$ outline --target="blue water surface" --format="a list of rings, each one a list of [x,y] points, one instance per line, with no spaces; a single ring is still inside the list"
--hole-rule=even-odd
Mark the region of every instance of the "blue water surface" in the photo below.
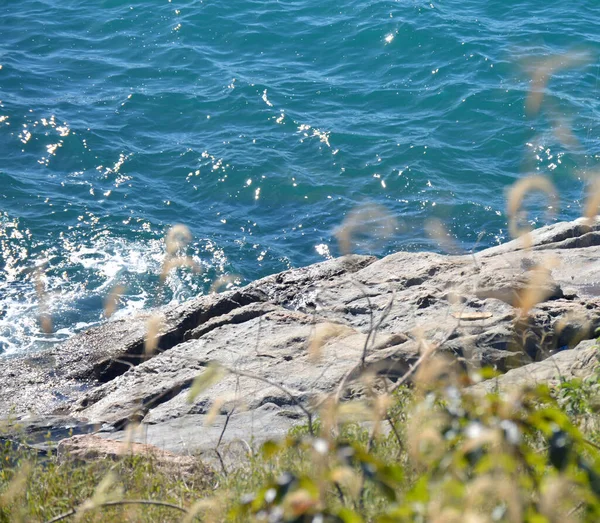
[[[598,154],[600,6],[596,0],[419,1],[213,0],[4,0],[0,10],[0,350],[11,353],[43,347],[103,319],[103,300],[115,285],[127,286],[117,316],[207,292],[214,280],[228,274],[240,285],[271,273],[340,255],[334,232],[352,210],[368,203],[383,207],[398,220],[398,226],[380,242],[360,241],[355,250],[382,255],[398,250],[441,249],[426,233],[425,223],[434,217],[442,221],[455,245],[466,251],[508,240],[505,209],[506,188],[530,172],[548,176],[561,192],[560,209],[549,217],[543,196],[531,200],[530,221],[535,225],[580,215],[586,177],[596,169]],[[159,281],[166,229],[179,222],[189,226],[194,238],[187,251],[205,271],[175,270],[161,290]],[[562,65],[549,73],[540,112],[531,115],[524,109],[533,77],[552,56],[562,56]],[[54,334],[42,334],[38,324],[40,298],[54,322]]]

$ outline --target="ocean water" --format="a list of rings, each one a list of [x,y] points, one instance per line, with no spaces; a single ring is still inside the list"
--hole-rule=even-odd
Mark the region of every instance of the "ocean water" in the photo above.
[[[426,232],[425,224],[432,218],[441,220],[455,245],[466,251],[508,240],[505,198],[507,187],[530,172],[547,175],[560,190],[560,208],[550,217],[543,196],[528,200],[528,218],[534,225],[580,216],[586,178],[598,167],[600,94],[600,4],[595,0],[565,1],[509,0],[497,3],[478,0],[402,1],[233,0],[222,2],[207,0],[4,0],[0,6],[0,350],[6,354],[41,349],[103,319],[103,300],[116,285],[126,286],[117,316],[208,292],[215,279],[228,274],[236,284],[341,254],[334,233],[351,210],[368,203],[382,207],[398,219],[399,226],[381,241],[361,241],[355,249],[381,255],[397,250],[442,249]],[[188,226],[194,237],[187,250],[204,272],[174,271],[162,288],[159,281],[166,230],[178,222]],[[529,115],[524,108],[536,74],[550,56],[562,56],[564,66],[549,75],[539,113]],[[39,297],[53,320],[54,333],[43,333],[39,327]]]

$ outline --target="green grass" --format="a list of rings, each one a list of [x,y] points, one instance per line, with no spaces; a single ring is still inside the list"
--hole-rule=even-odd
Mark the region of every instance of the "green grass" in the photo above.
[[[213,479],[202,475],[182,477],[164,472],[153,460],[138,456],[129,456],[117,462],[107,460],[90,463],[59,460],[55,457],[41,458],[25,451],[16,452],[7,445],[1,455],[4,463],[12,462],[12,466],[4,466],[0,472],[0,521],[45,521],[79,506],[88,499],[92,498],[103,481],[108,487],[104,495],[106,501],[124,499],[136,499],[153,500],[188,506],[200,497],[210,493]],[[174,521],[181,516],[172,509],[149,506],[121,506],[97,509],[86,514],[81,521]]]
[[[65,519],[84,521],[206,521],[333,521],[348,522],[375,521],[381,523],[411,521],[524,521],[539,522],[600,520],[600,471],[598,395],[600,374],[585,380],[565,381],[551,391],[548,387],[529,388],[502,398],[494,394],[476,396],[460,385],[465,377],[444,373],[418,383],[415,388],[396,391],[381,421],[381,433],[373,435],[374,421],[367,424],[343,421],[372,411],[377,400],[373,397],[323,410],[316,424],[316,436],[311,436],[306,425],[295,428],[283,442],[268,442],[231,472],[182,476],[171,474],[146,457],[128,457],[118,461],[83,463],[35,455],[6,446],[1,455],[3,465],[0,475],[0,521],[46,521],[77,508],[80,512]],[[188,515],[175,507],[146,504],[116,504],[127,500],[168,503],[188,511]]]

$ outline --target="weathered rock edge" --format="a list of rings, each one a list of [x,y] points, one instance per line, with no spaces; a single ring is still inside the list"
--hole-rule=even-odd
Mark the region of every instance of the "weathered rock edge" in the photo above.
[[[590,372],[595,362],[589,342],[600,322],[600,223],[578,220],[542,228],[533,233],[528,250],[520,239],[471,255],[449,256],[426,252],[400,252],[381,259],[365,256],[351,256],[273,275],[237,290],[193,299],[179,306],[162,309],[164,327],[155,356],[143,356],[148,313],[130,319],[111,321],[85,332],[40,355],[4,358],[0,371],[0,419],[6,419],[13,435],[18,424],[31,444],[65,439],[71,433],[95,433],[107,439],[124,439],[124,428],[131,420],[142,424],[137,440],[179,453],[211,451],[222,436],[222,446],[244,446],[284,433],[303,417],[291,395],[307,404],[322,393],[333,391],[360,360],[369,333],[377,323],[377,334],[369,344],[367,364],[394,383],[418,358],[417,338],[445,342],[443,348],[466,365],[490,365],[507,372],[501,380],[510,387],[529,379],[553,379],[553,369],[580,376]],[[228,375],[189,404],[189,386],[212,360],[239,371],[245,376]],[[517,304],[545,263],[549,277],[537,286],[544,300],[534,307],[526,321],[518,320]],[[326,332],[320,361],[309,358],[309,341],[315,332]],[[335,323],[336,329],[321,325]]]

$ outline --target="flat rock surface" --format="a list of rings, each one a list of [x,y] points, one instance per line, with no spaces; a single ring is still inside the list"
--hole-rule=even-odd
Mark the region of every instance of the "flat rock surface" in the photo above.
[[[468,366],[490,365],[506,373],[499,381],[507,384],[530,379],[552,379],[549,365],[572,370],[591,367],[592,348],[580,342],[591,339],[600,322],[600,221],[590,225],[580,220],[550,226],[533,232],[528,245],[521,239],[471,255],[450,256],[432,253],[399,252],[381,259],[365,256],[346,257],[270,276],[238,290],[198,297],[183,304],[125,320],[110,321],[42,354],[4,359],[0,371],[0,415],[13,429],[17,420],[31,438],[47,427],[57,442],[69,431],[97,434],[111,440],[125,440],[127,426],[132,420],[142,425],[136,440],[179,453],[214,452],[216,445],[245,447],[284,433],[302,421],[324,394],[336,391],[343,381],[345,394],[352,394],[354,377],[363,364],[392,385],[416,361],[423,343],[436,344]],[[213,362],[218,362],[228,373],[190,401],[193,380]],[[146,355],[144,347],[150,317],[159,315],[163,324],[155,353]]]

